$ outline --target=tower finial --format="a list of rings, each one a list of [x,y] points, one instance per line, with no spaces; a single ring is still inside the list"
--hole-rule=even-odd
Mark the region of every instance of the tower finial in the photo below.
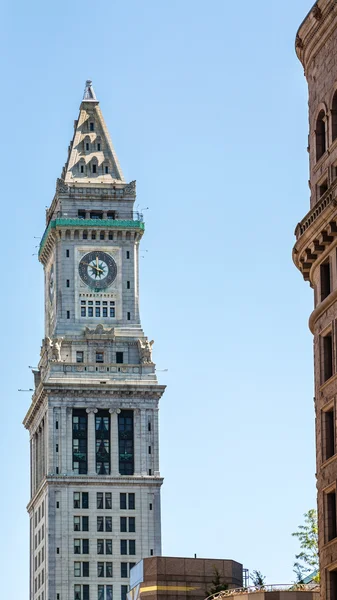
[[[97,101],[95,93],[92,85],[92,81],[91,80],[87,80],[85,86],[85,88],[83,98],[84,101]]]

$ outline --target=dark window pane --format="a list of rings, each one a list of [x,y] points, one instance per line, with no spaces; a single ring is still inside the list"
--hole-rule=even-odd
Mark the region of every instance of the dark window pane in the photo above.
[[[135,517],[129,517],[129,532],[135,532]]]
[[[97,565],[97,576],[100,577],[104,577],[104,563],[102,562],[98,562]]]
[[[103,523],[103,517],[97,517],[97,531],[102,531],[104,530]]]
[[[129,540],[129,554],[131,555],[135,555],[136,553],[136,545],[135,540]]]
[[[85,554],[89,554],[89,540],[87,539],[83,539],[82,542],[82,553]]]
[[[83,516],[82,519],[82,531],[89,531],[89,517],[85,516]]]
[[[135,508],[135,494],[133,493],[129,493],[128,496],[128,508],[134,510]]]
[[[127,500],[126,502],[127,494],[125,493],[120,493],[120,509],[126,509],[127,507]]]
[[[126,532],[127,530],[127,518],[125,517],[120,517],[120,531],[122,532]]]
[[[126,555],[127,553],[127,540],[121,540],[120,543],[120,554],[122,555]]]
[[[105,496],[105,508],[107,509],[111,509],[112,507],[112,497],[111,493],[106,493]]]
[[[82,508],[87,509],[85,508],[89,508],[89,497],[88,492],[82,492]]]
[[[106,529],[104,529],[108,532],[111,532],[112,530],[112,518],[110,517],[106,517],[105,520]]]
[[[128,565],[129,564],[121,562],[121,578],[127,578],[128,576]]]
[[[104,554],[104,540],[98,539],[97,542],[97,554]]]
[[[112,553],[112,540],[106,540],[106,554],[111,555]]]
[[[103,509],[103,493],[97,493],[97,509]]]
[[[113,575],[112,568],[112,564],[111,562],[107,562],[106,565],[106,577],[112,577]]]
[[[89,575],[89,562],[84,562],[82,563],[83,571],[83,575],[84,577],[88,577]]]

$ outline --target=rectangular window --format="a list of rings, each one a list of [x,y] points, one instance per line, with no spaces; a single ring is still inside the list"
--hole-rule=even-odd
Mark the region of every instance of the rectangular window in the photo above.
[[[331,291],[330,270],[330,262],[328,258],[320,267],[320,283],[321,297],[321,301],[322,301],[329,295]]]
[[[95,417],[96,445],[96,473],[102,475],[108,475],[110,472],[110,415],[108,411],[99,411]]]
[[[122,475],[133,475],[134,471],[134,443],[133,420],[133,410],[122,410],[118,416],[118,433],[119,455],[119,473]]]
[[[89,508],[89,496],[88,492],[82,492],[82,508],[85,509]]]
[[[113,575],[112,562],[107,562],[106,565],[106,577],[113,577]]]
[[[98,539],[97,542],[97,554],[104,554],[104,540],[102,539]]]
[[[83,363],[84,355],[83,351],[76,351],[76,362],[79,363]]]
[[[118,351],[117,353],[116,351],[116,363],[119,364],[123,364],[123,352]]]
[[[89,143],[86,143],[86,151],[89,151]]]
[[[134,532],[136,531],[135,526],[135,517],[129,517],[129,532]]]
[[[104,562],[98,562],[97,565],[97,577],[104,577]]]
[[[110,318],[115,318],[115,301],[110,301]]]
[[[69,257],[70,256],[70,252],[69,249],[66,249],[66,257]]]
[[[127,507],[127,494],[125,493],[120,493],[120,509],[126,509]]]
[[[78,218],[81,219],[85,219],[86,217],[86,212],[82,210],[78,210]],[[81,172],[83,172],[82,170]]]
[[[81,530],[80,521],[80,517],[78,516],[74,516],[74,531],[79,531]]]
[[[151,454],[152,450],[150,445],[148,448],[148,454]]]
[[[88,317],[93,317],[93,308],[94,307],[90,306],[88,308]]]
[[[136,544],[135,540],[129,540],[129,555],[135,555],[136,553]]]
[[[130,259],[130,251],[126,251],[126,258],[129,259]]]
[[[93,163],[92,168],[93,173],[97,173],[97,166],[98,165],[94,164]]]
[[[335,442],[334,419],[334,410],[332,406],[328,411],[322,411],[322,430],[323,452],[323,460],[326,460],[335,454]]]
[[[80,508],[80,493],[78,492],[74,492],[73,497],[73,507],[76,508]]]
[[[101,315],[101,310],[99,306],[96,306],[95,309],[95,317],[100,317]]]
[[[113,240],[113,232],[109,232],[108,236],[109,238],[109,240]]]
[[[101,144],[99,143],[97,143],[97,151],[101,151]]]
[[[82,531],[89,531],[89,517],[87,516],[83,516],[82,519]]]
[[[336,523],[336,490],[326,494],[326,513],[325,517],[326,525],[326,541],[328,542],[336,537],[337,532]]]
[[[127,540],[120,540],[120,554],[123,555],[127,555]]]
[[[81,575],[81,563],[79,562],[74,562],[74,576],[76,577],[80,577]]]
[[[131,313],[129,312],[127,312],[127,320],[131,320]]]
[[[88,233],[87,232],[83,232],[83,239],[86,240],[88,239]]]
[[[105,600],[104,595],[104,585],[98,585],[98,600]]]
[[[121,600],[127,600],[128,586],[126,585],[121,585]]]
[[[90,122],[90,131],[94,131],[94,123],[92,122]]]
[[[75,585],[74,588],[74,600],[82,600],[81,590],[81,586],[79,585]],[[59,594],[58,595],[59,597]]]
[[[103,493],[99,492],[101,493],[97,493],[97,509],[103,509]]]
[[[106,600],[113,600],[113,586],[111,585],[107,585],[106,588]]]
[[[105,531],[108,532],[112,532],[112,517],[105,517]]]
[[[107,317],[108,315],[108,310],[107,306],[103,306],[102,311],[102,315],[103,317]]]
[[[90,219],[92,219],[99,220],[103,218],[103,213],[100,211],[94,211],[90,212]]]
[[[127,281],[127,289],[130,289],[130,281]]]
[[[66,287],[69,288],[70,286],[70,281],[68,278],[66,281]]]
[[[67,319],[70,319],[70,312],[71,311],[67,310]]]
[[[96,232],[92,232],[91,237],[92,240],[96,240]]]
[[[332,332],[330,332],[324,336],[322,341],[323,343],[323,382],[327,381],[333,374],[333,362],[332,339]]]
[[[109,172],[109,167],[107,166],[105,166],[105,174],[108,174]]]
[[[97,517],[97,531],[100,532],[104,531],[104,518],[102,517]]]
[[[127,517],[120,517],[120,531],[123,532],[127,532]]]
[[[328,594],[326,595],[326,599],[329,600],[336,600],[337,598],[337,570],[332,570],[334,571],[328,571],[327,574]]]
[[[327,191],[328,187],[328,182],[329,181],[325,180],[319,184],[318,187],[318,196],[319,198],[323,196],[323,194]]]
[[[89,554],[89,539],[83,539],[82,542],[82,553],[85,554]]]
[[[85,409],[74,409],[72,418],[73,422],[73,469],[75,474],[87,474],[87,414]]]
[[[89,562],[83,562],[82,565],[82,576],[85,577],[89,577]]]
[[[105,553],[108,555],[112,555],[112,540],[110,539],[106,540],[105,541]]]
[[[135,508],[135,494],[133,493],[129,493],[128,496],[128,506],[129,510],[134,510]]]
[[[83,600],[90,600],[89,595],[89,585],[85,585],[81,586],[83,587]]]
[[[105,233],[104,232],[100,232],[100,240],[104,240],[105,238]]]
[[[102,352],[96,352],[96,363],[103,363],[104,361],[104,353]]]
[[[121,565],[121,578],[127,578],[128,576],[128,563],[122,562]]]
[[[74,553],[77,554],[81,554],[81,540],[79,539],[74,539]]]
[[[111,492],[107,492],[106,494],[105,492],[105,508],[107,509],[111,509],[112,507],[112,496]]]

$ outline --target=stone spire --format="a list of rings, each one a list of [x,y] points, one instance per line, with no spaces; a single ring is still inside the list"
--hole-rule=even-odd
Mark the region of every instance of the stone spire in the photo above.
[[[97,101],[97,99],[92,85],[92,81],[91,80],[87,80],[86,83],[83,98],[84,101]]]
[[[61,176],[65,183],[72,185],[93,184],[98,187],[102,185],[117,182],[121,183],[125,182],[123,174],[106,125],[91,81],[87,79],[78,119],[74,124],[74,135],[69,147],[67,160]]]

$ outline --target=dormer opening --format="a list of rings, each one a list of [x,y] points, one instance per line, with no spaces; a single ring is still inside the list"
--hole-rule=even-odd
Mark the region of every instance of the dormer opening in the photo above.
[[[98,162],[96,156],[91,162],[90,167],[91,173],[95,175],[96,174],[98,174]]]
[[[96,148],[98,152],[101,151],[102,147],[102,143],[101,138],[102,137],[98,136],[96,138]]]
[[[91,121],[89,123],[89,131],[92,132],[95,130],[94,127],[94,123],[95,122]]]
[[[84,152],[88,153],[90,150],[90,137],[88,135],[84,137],[83,144],[83,148]]]

